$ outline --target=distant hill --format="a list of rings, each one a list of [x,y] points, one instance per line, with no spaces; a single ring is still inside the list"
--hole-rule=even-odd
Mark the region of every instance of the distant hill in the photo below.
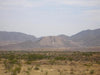
[[[35,41],[36,39],[36,37],[31,35],[23,34],[25,33],[15,32],[10,32],[0,31],[0,45],[14,44],[16,43],[23,42],[29,40]]]
[[[80,45],[78,45],[74,42],[68,39],[70,38],[67,36],[63,37],[65,36],[49,36],[47,37],[43,37],[39,40],[36,42],[42,47],[51,47],[56,48],[69,47],[78,47]]]
[[[79,43],[81,45],[86,47],[91,46],[100,46],[100,29],[95,29],[97,30],[86,30],[78,33],[70,37],[72,41]]]
[[[5,46],[0,47],[0,48],[9,49],[26,49],[39,48],[59,48],[72,47],[76,47],[80,46],[76,43],[68,39],[64,39],[64,37],[58,36],[49,36],[40,38],[36,41],[27,41],[16,44],[12,44]]]
[[[69,48],[76,49],[80,49],[84,48],[84,49],[88,47],[92,47],[94,49],[96,46],[97,50],[100,46],[100,29],[95,29],[97,30],[88,30],[82,31],[70,37],[65,35],[54,36],[50,36],[38,38],[35,38],[34,36],[21,33],[15,32],[1,32],[0,35],[0,42],[3,41],[14,41],[17,43],[11,43],[6,45],[0,46],[0,49],[7,49],[11,50],[18,49],[22,50],[26,49],[41,48]]]

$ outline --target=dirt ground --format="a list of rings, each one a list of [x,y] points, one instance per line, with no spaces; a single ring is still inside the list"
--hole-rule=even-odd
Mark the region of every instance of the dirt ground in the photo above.
[[[53,65],[44,65],[46,64],[42,65],[38,65],[38,66],[30,64],[31,65],[26,64],[22,64],[21,68],[21,72],[16,75],[100,75],[100,65],[98,64],[92,64],[91,66],[87,66],[84,64],[89,62],[67,62],[67,64],[55,65],[57,64]],[[4,65],[5,64],[0,64],[0,75],[12,75],[7,71],[5,70]],[[37,68],[37,69],[34,68],[38,67]]]

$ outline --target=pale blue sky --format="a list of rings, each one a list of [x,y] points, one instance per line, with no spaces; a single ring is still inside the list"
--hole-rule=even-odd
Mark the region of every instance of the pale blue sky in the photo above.
[[[100,28],[100,0],[0,0],[0,31],[13,31],[22,32],[37,36],[38,37],[42,36],[55,35],[64,34],[69,35],[69,36],[74,34],[80,31],[88,29],[95,29]]]

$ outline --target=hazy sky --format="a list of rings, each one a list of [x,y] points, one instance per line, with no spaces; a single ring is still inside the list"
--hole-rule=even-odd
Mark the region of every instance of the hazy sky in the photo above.
[[[34,35],[38,37],[40,36],[57,35],[61,34],[72,35],[80,31],[88,29],[93,29],[100,28],[100,0],[0,0],[0,31],[13,31],[22,32]]]

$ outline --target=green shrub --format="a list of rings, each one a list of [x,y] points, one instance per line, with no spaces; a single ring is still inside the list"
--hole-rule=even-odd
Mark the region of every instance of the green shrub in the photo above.
[[[34,69],[35,70],[39,70],[39,66],[36,65]]]
[[[31,64],[32,62],[33,61],[28,61],[27,59],[26,64]]]
[[[53,65],[57,62],[54,60],[55,59],[51,60],[48,62],[52,65]]]
[[[90,74],[94,74],[94,70],[90,70]]]
[[[59,57],[55,57],[55,60],[66,60],[66,57],[58,56]]]

